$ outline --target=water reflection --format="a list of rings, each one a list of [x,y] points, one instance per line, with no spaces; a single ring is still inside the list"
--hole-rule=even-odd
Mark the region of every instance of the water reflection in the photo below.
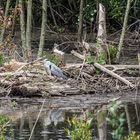
[[[33,140],[64,140],[62,139],[68,140],[67,136],[66,138],[64,127],[66,126],[62,123],[60,123],[56,125],[52,124],[48,125],[44,125],[44,122],[46,122],[46,118],[45,117],[41,117],[43,118],[40,118],[38,122],[31,138]],[[20,139],[24,140],[28,140],[30,136],[31,131],[34,123],[35,123],[35,120],[33,120],[30,118],[21,118],[20,120],[15,123],[12,124],[14,129],[14,133],[15,133],[14,137],[16,140]]]
[[[53,110],[49,110],[48,114],[44,119],[44,125],[47,126],[51,124],[54,124],[55,126],[59,123],[57,122],[64,122],[65,120],[65,111],[60,109],[51,109]]]
[[[46,103],[44,108],[43,109],[39,119],[36,125],[33,133],[31,139],[34,140],[67,140],[69,139],[66,135],[65,133],[66,121],[69,116],[70,118],[75,115],[73,114],[78,114],[78,118],[79,117],[83,116],[83,111],[82,107],[78,109],[77,110],[77,105],[75,110],[74,108],[74,104],[71,109],[69,106],[69,109],[64,107],[60,108],[52,108],[48,107],[48,103]],[[28,140],[38,115],[39,111],[41,107],[41,104],[29,103],[28,104],[24,102],[21,103],[19,107],[20,108],[14,109],[15,111],[13,115],[12,113],[9,115],[17,116],[17,119],[14,119],[14,122],[9,126],[8,127],[13,129],[14,131],[14,139],[17,140]],[[138,102],[132,103],[125,103],[124,104],[120,110],[120,111],[125,113],[126,118],[125,127],[125,131],[124,135],[129,133],[133,130],[134,131],[140,132],[140,105]],[[84,111],[91,112],[95,113],[98,118],[94,118],[99,121],[99,117],[97,114],[97,110],[101,110],[101,109],[104,105],[101,106],[97,105],[95,107],[94,105],[94,110],[91,108],[84,109]],[[108,128],[111,128],[108,126],[106,130],[107,130],[107,140],[113,140],[110,134],[112,130]],[[95,130],[94,134],[95,138],[99,137],[97,131],[97,126],[93,125]],[[94,121],[93,124],[95,124]]]

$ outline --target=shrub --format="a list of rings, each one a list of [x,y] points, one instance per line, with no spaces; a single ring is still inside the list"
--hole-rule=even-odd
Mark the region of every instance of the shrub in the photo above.
[[[67,135],[69,136],[71,140],[92,140],[93,138],[92,139],[92,134],[90,128],[90,122],[87,120],[79,119],[75,116],[71,121],[68,119],[68,128],[66,130]]]

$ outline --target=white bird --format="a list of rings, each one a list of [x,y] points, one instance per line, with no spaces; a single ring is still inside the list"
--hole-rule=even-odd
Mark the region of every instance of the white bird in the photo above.
[[[68,79],[64,74],[62,70],[53,63],[49,61],[46,59],[44,60],[43,61],[45,70],[46,70],[49,75],[53,75],[63,79],[66,80]]]

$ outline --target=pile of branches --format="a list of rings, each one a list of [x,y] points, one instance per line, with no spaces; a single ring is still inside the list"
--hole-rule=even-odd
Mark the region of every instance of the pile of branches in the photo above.
[[[137,89],[138,85],[139,78],[137,76],[138,72],[139,72],[137,68],[139,67],[137,66],[132,67],[131,71],[127,68],[124,67],[114,68],[116,66],[107,66],[105,67],[109,67],[113,70],[111,71],[115,71],[117,75],[119,75],[125,79],[127,82],[128,80],[128,84],[123,82],[107,73],[99,70],[93,65],[88,65],[87,64],[79,66],[79,68],[72,67],[67,69],[67,71],[69,71],[74,80],[69,81],[69,84],[73,86],[73,87],[76,86],[80,89],[84,90],[86,94],[87,93],[99,93],[101,94],[115,92],[123,92],[135,90]]]
[[[117,67],[113,68],[113,66],[105,66],[107,67],[111,67],[114,69],[106,71],[107,68],[98,64],[91,65],[85,64],[67,66],[63,69],[69,78],[68,80],[63,80],[56,77],[47,75],[42,63],[40,61],[36,61],[29,63],[22,63],[14,61],[12,62],[7,64],[0,68],[1,73],[0,74],[0,83],[1,91],[0,96],[11,96],[32,97],[36,97],[63,96],[70,95],[85,94],[104,93],[128,91],[133,90],[137,88],[136,84],[137,86],[138,77],[134,77],[134,75],[128,76],[127,69],[124,67]],[[138,71],[135,69],[140,68],[137,66],[131,66],[135,71],[135,75]],[[114,71],[122,72],[115,75],[112,75],[113,71]],[[108,72],[112,71],[111,73]],[[119,77],[120,74],[121,76]]]

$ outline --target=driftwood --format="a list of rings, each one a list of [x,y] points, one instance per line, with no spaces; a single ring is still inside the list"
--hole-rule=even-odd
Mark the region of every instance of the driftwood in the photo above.
[[[58,49],[59,44],[58,46],[55,42],[53,52],[62,56],[65,54],[64,52]]]
[[[138,65],[102,65],[106,68],[111,69],[111,71],[115,71],[129,69],[140,69],[140,66]],[[68,63],[67,65],[66,63],[66,68],[74,67],[77,68],[81,67],[83,64],[82,63],[74,64]],[[86,65],[86,64],[85,63],[85,65]]]
[[[85,56],[80,54],[73,50],[72,49],[71,54],[72,54],[81,59],[84,60]]]
[[[131,87],[134,87],[134,85],[130,82],[124,78],[120,76],[112,71],[109,70],[103,66],[97,63],[94,63],[94,66],[104,72],[105,72],[115,78],[121,81],[127,85]]]
[[[104,67],[108,68],[112,68],[113,70],[112,71],[122,70],[127,69],[140,69],[140,66],[138,65],[104,65]]]

